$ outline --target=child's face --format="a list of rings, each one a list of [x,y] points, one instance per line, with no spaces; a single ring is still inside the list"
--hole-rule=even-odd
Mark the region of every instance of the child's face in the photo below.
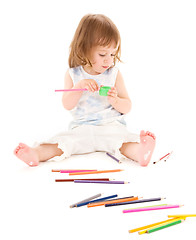
[[[114,43],[114,42],[109,46],[97,46],[93,48],[91,54],[91,59],[92,69],[92,74],[100,74],[104,72],[113,65],[114,59],[117,49]]]

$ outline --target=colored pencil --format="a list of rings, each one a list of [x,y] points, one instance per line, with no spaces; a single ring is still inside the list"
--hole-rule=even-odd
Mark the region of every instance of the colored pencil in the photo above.
[[[74,182],[74,180],[91,180],[106,181],[110,181],[110,179],[108,178],[96,178],[92,179],[55,179],[55,182]]]
[[[184,218],[189,217],[196,217],[196,214],[180,214],[176,215],[168,215],[168,218],[183,217],[181,218],[186,217]]]
[[[124,170],[119,169],[115,169],[113,170],[103,170],[88,172],[81,172],[73,173],[69,173],[69,175],[78,175],[93,174],[104,173],[119,172]]]
[[[111,154],[107,152],[106,154],[113,159],[119,163],[121,163],[121,161],[115,157],[111,155]]]
[[[107,181],[93,180],[74,180],[74,183],[92,183],[107,184],[126,184],[130,182],[120,181]]]
[[[95,169],[93,170],[60,170],[60,173],[71,173],[84,172],[93,172],[98,170]]]
[[[105,201],[96,203],[91,203],[87,205],[87,207],[91,207],[102,206],[106,204],[112,203],[116,203],[120,202],[124,201],[122,202],[129,201],[133,201],[139,198],[137,197],[132,196],[130,197],[120,198],[112,200]]]
[[[138,212],[146,211],[159,210],[174,208],[178,208],[182,206],[183,205],[168,205],[166,206],[158,206],[143,208],[133,209],[129,209],[123,210],[123,213],[127,213]]]
[[[140,229],[138,232],[138,234],[141,235],[148,232],[146,231],[149,230],[156,228],[157,227],[158,227],[171,223],[172,223],[178,220],[185,220],[185,218],[174,218],[172,219],[168,219],[164,221],[158,223],[152,224],[151,225],[153,226],[148,225],[151,227],[146,227],[145,229],[143,228],[144,230],[141,231]]]
[[[142,230],[146,230],[145,231],[149,228],[160,225],[161,224],[167,223],[171,221],[171,219],[168,219],[163,221],[155,223],[154,223],[144,226],[129,230],[129,233],[132,233],[137,232]],[[174,220],[173,218],[172,220]]]
[[[78,202],[74,204],[70,205],[70,208],[76,207],[77,205],[91,200],[97,198],[101,196],[103,194],[99,193],[101,194],[97,194],[88,198]]]
[[[70,172],[73,171],[84,171],[84,170],[88,171],[92,171],[93,170],[85,169],[53,169],[50,171],[55,172],[66,171],[70,171]],[[95,171],[95,170],[94,169],[94,171]],[[68,172],[68,173],[69,173],[69,172]]]
[[[87,201],[83,203],[77,205],[76,207],[80,207],[86,205],[90,203],[96,202],[100,202],[108,199],[114,198],[118,196],[116,193],[115,195],[113,195],[105,197],[90,201]]]
[[[85,88],[83,89],[59,89],[54,91],[57,92],[63,92],[76,91],[87,91],[87,89]]]
[[[165,228],[178,224],[183,222],[185,220],[179,220],[172,222],[165,225],[163,225],[158,227],[152,228],[154,229],[147,230],[147,233],[152,233],[156,231],[158,231]]]
[[[126,202],[118,203],[110,204],[106,204],[105,207],[117,206],[121,205],[132,204],[139,203],[148,202],[155,201],[159,201],[165,198],[151,198],[149,199],[142,199],[134,201]]]
[[[171,153],[168,153],[159,159],[158,161],[152,163],[155,164],[164,159],[165,162],[171,155],[173,151],[169,152]]]
[[[163,206],[167,206],[169,204],[159,204],[161,205],[157,205],[145,206],[139,208],[141,208],[154,207]],[[138,207],[134,208],[131,209],[138,209]]]

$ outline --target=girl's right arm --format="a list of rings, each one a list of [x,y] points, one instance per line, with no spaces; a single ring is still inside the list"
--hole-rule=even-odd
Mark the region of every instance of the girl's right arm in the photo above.
[[[79,100],[82,95],[82,90],[81,92],[79,91],[74,92],[74,91],[72,92],[63,92],[62,102],[65,109],[70,110],[74,108],[77,104]],[[68,89],[77,88],[73,86],[73,82],[71,78],[68,69],[65,75],[64,82],[64,88],[66,89]]]
[[[81,80],[76,84],[74,85],[69,73],[68,69],[67,71],[64,79],[64,88],[67,89],[71,89],[86,88],[88,91],[93,92],[98,91],[99,89],[99,87],[96,81],[92,79],[85,79]],[[64,92],[63,94],[62,101],[64,108],[68,110],[72,110],[77,104],[83,93],[83,91],[72,91],[68,92]]]

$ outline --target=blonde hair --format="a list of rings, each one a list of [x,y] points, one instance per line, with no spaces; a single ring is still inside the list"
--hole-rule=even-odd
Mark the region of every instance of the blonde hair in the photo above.
[[[77,66],[90,64],[92,66],[89,59],[90,53],[93,47],[100,46],[109,46],[114,40],[115,46],[116,44],[117,49],[116,53],[114,57],[114,66],[116,61],[120,61],[121,45],[121,41],[120,34],[117,28],[113,22],[107,17],[101,14],[88,14],[83,17],[80,22],[77,28],[74,36],[70,46],[69,63],[69,67],[77,67]]]

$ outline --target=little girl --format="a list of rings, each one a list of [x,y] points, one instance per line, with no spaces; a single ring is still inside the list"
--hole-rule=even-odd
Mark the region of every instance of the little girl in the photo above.
[[[65,75],[64,85],[65,89],[82,89],[86,87],[87,91],[71,91],[63,93],[62,102],[65,109],[69,110],[73,117],[73,121],[70,123],[69,130],[54,137],[33,147],[29,147],[21,142],[13,152],[16,156],[30,166],[36,166],[41,162],[51,159],[58,160],[64,159],[75,154],[83,154],[98,151],[108,152],[119,158],[124,157],[137,161],[142,166],[147,166],[151,158],[155,145],[155,137],[153,133],[149,132],[141,131],[139,135],[128,132],[124,117],[131,109],[131,101],[128,94],[121,74],[116,66],[116,62],[120,61],[121,41],[119,31],[112,21],[106,16],[99,14],[89,14],[82,18],[77,28],[70,47],[69,64],[69,68]],[[108,96],[100,96],[98,91],[102,85],[111,87]]]

